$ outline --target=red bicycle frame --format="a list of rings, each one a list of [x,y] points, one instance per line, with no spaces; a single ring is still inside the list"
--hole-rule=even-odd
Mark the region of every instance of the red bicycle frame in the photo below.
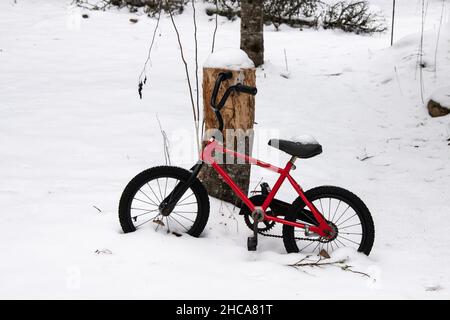
[[[213,138],[211,138],[205,147],[200,156],[203,161],[211,165],[253,213],[256,207],[247,196],[235,183],[232,179],[217,163],[212,155],[213,151],[223,154],[229,154],[236,158],[244,159],[247,163],[261,167],[277,173],[280,175],[261,207],[264,213],[286,179],[286,177],[306,205],[313,214],[316,220],[320,224],[317,226],[311,226],[301,223],[289,221],[277,217],[264,214],[264,220],[272,221],[300,228],[307,229],[323,237],[328,237],[332,234],[332,230],[324,217],[310,201],[306,197],[301,187],[289,173],[292,168],[297,157],[292,157],[285,167],[281,168],[240,153],[227,149]]]

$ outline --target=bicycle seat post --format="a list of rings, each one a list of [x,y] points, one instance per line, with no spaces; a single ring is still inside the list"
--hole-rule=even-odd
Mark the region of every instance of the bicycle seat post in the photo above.
[[[292,165],[291,170],[295,170],[296,168],[295,163],[294,165],[295,161],[299,158],[296,156],[292,156],[290,160],[289,161]]]

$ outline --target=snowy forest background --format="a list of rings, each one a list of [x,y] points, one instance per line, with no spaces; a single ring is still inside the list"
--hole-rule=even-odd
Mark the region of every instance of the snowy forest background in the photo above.
[[[51,0],[1,0],[0,5],[0,193],[2,232],[0,236],[0,298],[129,298],[170,299],[226,298],[285,299],[331,298],[446,299],[450,297],[449,247],[450,179],[450,75],[450,2],[445,0],[396,0],[394,39],[391,47],[392,0],[357,1],[364,10],[362,19],[338,19],[350,1],[267,1],[265,7],[264,64],[257,69],[255,144],[254,156],[278,164],[290,158],[267,145],[268,139],[305,133],[314,135],[325,149],[320,157],[300,162],[293,174],[306,189],[329,183],[350,189],[362,197],[374,216],[376,231],[375,246],[369,258],[345,248],[332,255],[335,262],[342,259],[365,275],[348,272],[334,265],[321,268],[295,268],[288,266],[302,259],[303,254],[286,254],[280,239],[262,239],[256,253],[246,251],[246,239],[249,232],[234,206],[211,198],[211,216],[202,238],[178,237],[149,231],[123,235],[117,217],[117,204],[124,186],[137,172],[165,162],[162,129],[166,135],[171,163],[189,169],[196,160],[195,137],[184,68],[179,52],[179,45],[167,10],[158,21],[154,1],[128,0],[95,1]],[[239,1],[195,1],[196,9],[199,64],[203,63],[211,52],[213,38],[215,48],[239,47]],[[175,1],[172,8],[191,72],[194,72],[193,9],[189,1]],[[253,167],[250,189],[254,189],[262,177],[271,184],[276,177]],[[155,24],[159,23],[149,62],[143,72]],[[137,90],[143,74],[147,77],[141,101]],[[289,188],[280,190],[283,200],[293,201]]]

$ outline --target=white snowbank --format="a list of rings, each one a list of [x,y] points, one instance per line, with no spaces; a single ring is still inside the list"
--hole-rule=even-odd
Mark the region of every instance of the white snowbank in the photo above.
[[[301,135],[292,136],[290,140],[301,144],[319,144],[316,139],[312,136],[310,135],[305,134]]]
[[[203,67],[210,68],[219,68],[235,70],[250,68],[254,68],[255,67],[253,62],[243,50],[235,48],[226,48],[215,51],[214,53],[210,54],[205,63]]]
[[[89,20],[75,15],[67,28],[68,9],[62,0],[24,1],[2,0],[0,4],[0,30],[9,30],[1,34],[0,56],[0,203],[4,212],[0,237],[0,299],[378,299],[450,299],[449,211],[450,179],[448,132],[450,117],[431,119],[421,106],[417,63],[421,18],[411,0],[398,0],[395,41],[410,33],[417,33],[409,45],[402,48],[390,48],[390,32],[371,37],[356,36],[333,31],[298,30],[286,27],[282,32],[274,32],[271,25],[265,28],[266,63],[256,71],[259,90],[253,156],[275,164],[283,164],[290,156],[266,145],[268,139],[290,137],[299,133],[312,133],[326,148],[326,156],[303,162],[292,174],[306,189],[325,184],[339,185],[351,190],[361,197],[372,213],[376,227],[375,245],[369,258],[340,248],[332,252],[323,244],[333,260],[347,259],[352,270],[367,273],[371,278],[343,270],[334,265],[296,269],[287,266],[309,255],[315,259],[320,247],[308,247],[298,254],[286,254],[281,238],[259,237],[258,252],[247,252],[246,241],[251,232],[232,206],[211,197],[210,217],[204,234],[199,238],[174,236],[148,226],[134,233],[122,234],[117,217],[117,205],[124,187],[133,176],[148,167],[163,164],[162,138],[156,114],[168,135],[172,164],[189,169],[197,159],[190,107],[185,105],[189,95],[185,85],[185,71],[180,62],[176,36],[169,17],[160,20],[161,39],[157,41],[143,100],[138,99],[134,84],[148,48],[148,36],[156,24],[155,19],[141,19],[137,24],[129,24],[130,12],[91,11]],[[434,71],[435,35],[425,34],[424,53],[428,67],[423,70],[426,97],[439,88],[450,86],[450,38],[443,25],[438,48],[436,79]],[[199,60],[204,62],[209,54],[213,24],[198,9]],[[239,46],[239,21],[221,23],[217,39],[219,46]],[[260,184],[261,177],[272,186],[279,176],[253,165],[251,175],[251,189]],[[441,11],[441,1],[430,1],[425,22],[435,34]],[[192,30],[192,9],[188,5],[184,14],[176,16],[181,30]],[[295,194],[288,185],[280,189],[278,198],[290,201]],[[280,72],[285,70],[285,47],[291,79],[280,77]],[[387,10],[392,9],[392,0],[372,0]],[[194,41],[185,41],[186,51],[193,59]],[[281,224],[269,233],[282,234]],[[130,274],[140,281],[130,281]]]
[[[434,91],[427,101],[432,100],[438,103],[442,106],[446,107],[450,107],[450,86],[446,86],[448,87],[443,87]]]

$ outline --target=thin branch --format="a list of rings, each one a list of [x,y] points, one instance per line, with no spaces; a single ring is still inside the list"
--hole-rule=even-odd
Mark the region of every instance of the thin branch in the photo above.
[[[154,45],[155,40],[157,31],[159,26],[161,14],[162,2],[164,0],[160,0],[159,3],[157,20],[155,28],[154,27],[151,43],[148,52],[147,58],[145,62],[142,70],[139,76],[139,88],[138,93],[139,91],[140,98],[142,98],[142,88],[143,84],[145,84],[147,80],[146,71],[147,65],[150,61],[151,64],[151,55],[152,49]],[[143,78],[144,75],[144,80]]]
[[[170,10],[169,9],[169,13],[171,21],[177,36],[177,40],[180,48],[180,55],[185,68],[185,72],[186,74],[189,91],[190,98],[192,109],[194,122],[196,129],[196,133],[198,133],[198,118],[196,113],[196,109],[193,95],[188,66],[187,62],[184,55],[184,52],[181,40],[179,31],[174,20],[172,11]],[[199,150],[200,150],[198,138],[197,141],[197,146]]]
[[[445,0],[442,0],[442,5],[440,19],[438,31],[436,43],[435,50],[434,61],[435,69],[435,73],[434,75],[436,80],[437,76],[437,58],[438,48],[440,37],[441,29],[443,20],[443,16],[445,7]]]
[[[285,65],[286,71],[289,72],[288,63],[286,50],[284,47],[284,51]]]
[[[396,2],[397,1],[393,0],[393,6],[392,15],[391,32],[391,46],[393,46],[394,33],[395,19],[395,12]]]
[[[171,165],[171,162],[169,148],[169,141],[166,133],[162,128],[162,127],[161,123],[157,114],[156,115],[156,116],[163,139],[163,147],[164,151],[165,163],[167,165]]]
[[[345,271],[348,271],[353,273],[358,274],[365,276],[369,278],[371,278],[369,274],[359,271],[351,269],[352,266],[346,265],[344,266],[342,266],[341,269]]]
[[[215,26],[213,34],[212,44],[211,53],[213,53],[215,48],[215,40],[218,27],[218,15],[219,9],[218,4],[218,0],[216,0],[215,3],[216,7],[215,20]]]
[[[422,7],[421,12],[422,12],[421,33],[420,41],[419,56],[419,68],[420,92],[422,103],[424,103],[424,91],[423,70],[424,66],[423,59],[423,51],[424,37],[425,17],[426,13],[425,8],[425,0],[422,0]]]
[[[197,142],[198,152],[200,152],[200,146],[199,141],[200,137],[199,130],[199,120],[200,116],[199,97],[199,83],[198,68],[199,70],[198,61],[198,47],[197,30],[196,13],[195,0],[192,0],[193,16],[194,32],[195,54],[195,68],[196,90],[196,102],[197,122],[195,123],[196,133],[196,138]]]

